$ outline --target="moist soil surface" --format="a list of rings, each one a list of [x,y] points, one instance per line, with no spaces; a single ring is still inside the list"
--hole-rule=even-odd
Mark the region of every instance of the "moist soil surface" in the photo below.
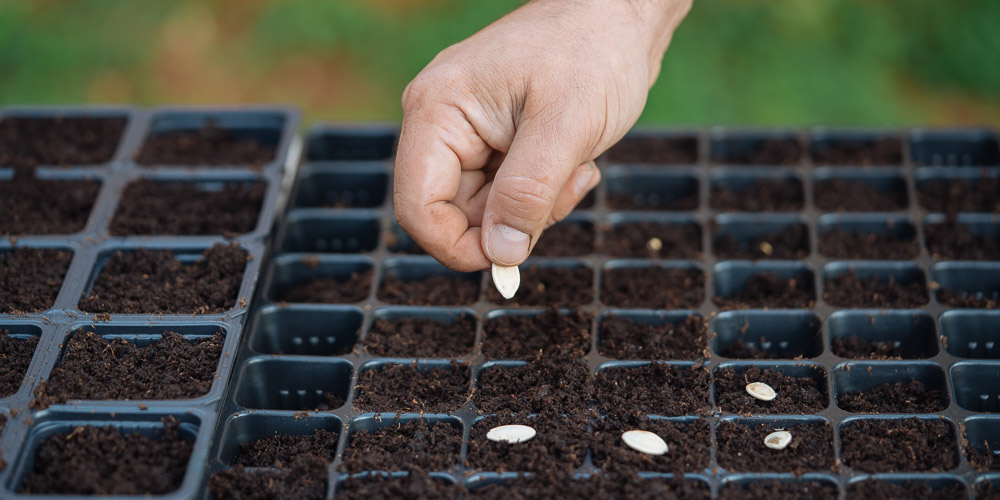
[[[20,339],[8,335],[8,331],[0,329],[0,370],[0,398],[8,397],[17,392],[21,385],[39,340],[36,335],[26,339]]]
[[[843,463],[854,470],[865,472],[942,472],[956,467],[959,463],[954,430],[947,420],[910,418],[882,420],[856,420],[840,429],[841,455]]]
[[[803,473],[829,470],[834,466],[833,427],[827,422],[817,422],[786,425],[764,424],[747,424],[736,422],[721,422],[717,430],[718,453],[717,458],[719,466],[731,472],[791,472],[798,475]],[[786,430],[792,434],[792,440],[786,448],[779,450],[768,448],[764,443],[766,436],[780,429]]]
[[[616,210],[646,210],[669,211],[691,211],[698,209],[699,199],[697,191],[681,193],[677,195],[665,193],[644,194],[627,191],[609,191],[606,198],[607,207]]]
[[[966,443],[965,447],[968,463],[973,467],[978,470],[984,471],[988,470],[993,471],[1000,471],[1000,453],[990,447],[990,443],[986,442],[981,442],[977,443]]]
[[[940,303],[949,307],[964,308],[996,309],[1000,308],[1000,299],[998,299],[996,292],[992,292],[992,296],[981,296],[971,295],[967,292],[945,289],[943,289],[937,292],[937,298]]]
[[[692,164],[697,162],[698,156],[698,141],[696,137],[683,137],[673,138],[636,136],[624,138],[606,152],[605,157],[609,163],[640,163],[663,164]]]
[[[73,256],[72,251],[31,248],[18,248],[13,250],[0,252],[0,312],[13,314],[37,312],[45,310],[53,306]]]
[[[713,163],[748,165],[795,165],[800,163],[802,155],[802,148],[797,139],[789,138],[785,139],[765,139],[757,141],[753,148],[744,148],[734,151],[723,151],[713,148],[711,158]]]
[[[967,225],[950,221],[942,224],[929,224],[925,226],[925,239],[928,250],[935,259],[984,260],[1000,260],[1000,237],[973,233]]]
[[[593,271],[586,267],[541,267],[533,265],[521,270],[521,285],[513,299],[504,299],[497,290],[491,278],[487,286],[486,297],[492,303],[502,305],[570,307],[584,305],[593,301]],[[448,290],[449,294],[455,292]]]
[[[420,369],[415,365],[390,364],[386,366],[363,370],[359,376],[354,403],[355,408],[365,412],[401,412],[446,413],[456,411],[467,399],[469,367],[452,361],[451,366],[442,366],[425,369]]]
[[[906,209],[908,205],[906,191],[894,189],[883,191],[862,180],[840,179],[832,179],[830,180],[816,183],[814,203],[821,211],[840,212],[877,212],[901,210]]]
[[[825,384],[817,382],[816,377],[826,381],[826,375],[822,368],[811,368],[813,375],[789,376],[776,369],[763,369],[752,366],[740,372],[729,367],[715,370],[716,402],[721,410],[742,415],[763,414],[808,414],[820,412],[827,407],[827,397]],[[770,401],[757,400],[746,391],[746,385],[754,382],[762,382],[770,386],[777,393],[777,397]]]
[[[852,271],[825,280],[823,297],[826,302],[837,307],[905,308],[924,305],[929,301],[925,283],[919,280],[903,283],[897,281],[890,275],[888,280],[878,276],[859,277]]]
[[[531,256],[544,257],[572,257],[586,255],[593,252],[595,236],[593,227],[590,223],[568,222],[560,222],[545,230],[531,252]]]
[[[350,435],[350,441],[346,447],[340,468],[349,473],[356,473],[364,471],[393,471],[408,470],[417,466],[433,471],[446,471],[459,463],[462,444],[462,430],[446,422],[435,422],[429,423],[422,419],[406,422],[393,422],[382,428],[374,431],[359,430]]]
[[[690,500],[707,500],[711,497],[709,485],[702,481],[691,479],[652,477],[620,474],[608,475],[596,475],[586,479],[575,479],[550,473],[545,478],[520,478],[507,481],[503,484],[490,484],[474,489],[462,498],[502,500],[518,500],[560,498],[582,498],[606,500],[617,499],[663,499],[680,498]]]
[[[1000,500],[1000,483],[995,482],[995,481],[988,481],[982,482],[974,486],[975,496],[976,500]]]
[[[68,433],[56,433],[45,440],[38,450],[31,472],[20,486],[20,492],[31,494],[130,495],[150,495],[165,494],[176,490],[182,483],[194,443],[183,438],[180,432],[180,423],[172,417],[165,417],[163,429],[158,431],[155,438],[134,432],[122,434],[116,427],[79,426]]]
[[[602,414],[623,417],[648,414],[666,416],[700,415],[710,410],[709,397],[710,375],[706,368],[699,366],[677,366],[660,363],[652,363],[646,366],[630,367],[613,367],[598,371],[595,378],[595,402],[597,410]]]
[[[917,189],[917,194],[920,204],[930,211],[953,213],[960,212],[971,212],[996,213],[1000,212],[1000,177],[990,177],[985,172],[979,178],[969,181],[958,179],[940,179],[918,184]]]
[[[902,141],[897,138],[882,138],[870,140],[837,140],[814,144],[812,152],[814,164],[822,165],[869,166],[873,165],[884,166],[896,166],[902,164]]]
[[[699,472],[709,467],[711,442],[708,422],[701,420],[690,422],[674,422],[662,419],[650,419],[636,416],[622,419],[613,418],[595,419],[592,423],[592,431],[591,454],[594,465],[607,473],[633,474],[639,472],[689,473]],[[622,434],[630,430],[643,430],[651,432],[659,436],[667,443],[668,451],[662,455],[651,455],[638,452],[627,446],[622,439]]]
[[[582,465],[587,452],[589,436],[586,417],[576,412],[565,416],[555,413],[531,417],[506,415],[485,417],[474,424],[470,432],[466,465],[473,469],[498,472],[543,472],[569,474]],[[512,444],[487,440],[486,435],[492,427],[513,424],[530,425],[538,434],[527,442]]]
[[[95,180],[39,180],[30,172],[23,174],[16,172],[13,179],[0,182],[0,235],[19,235],[72,234],[84,229],[102,184]]]
[[[378,292],[378,299],[391,304],[440,306],[445,305],[468,305],[476,302],[479,298],[480,280],[478,272],[467,276],[435,275],[416,280],[404,280],[393,274],[386,275]]]
[[[126,125],[125,117],[67,117],[45,118],[12,117],[0,120],[0,165],[22,168],[29,168],[41,165],[59,166],[72,165],[89,165],[109,162],[113,156]]]
[[[224,470],[213,476],[208,483],[208,487],[216,499],[264,500],[293,499],[310,500],[321,500],[326,497],[327,461],[310,454],[306,454],[292,458],[279,469],[254,469],[239,465],[233,468]]]
[[[789,356],[782,352],[776,351],[766,350],[753,343],[748,343],[742,339],[737,339],[727,344],[721,349],[720,354],[726,357],[736,359],[788,359],[795,358],[795,356]]]
[[[728,189],[720,185],[713,185],[711,189],[710,204],[712,209],[722,211],[766,212],[787,211],[796,211],[802,209],[804,204],[804,197],[802,183],[796,179],[757,179],[744,188],[737,190]]]
[[[690,259],[699,257],[702,251],[702,232],[699,224],[657,222],[651,221],[636,221],[616,224],[602,233],[601,253],[614,257],[628,258],[632,257],[637,258]]]
[[[851,359],[892,360],[897,360],[906,358],[905,351],[900,344],[898,347],[894,341],[881,341],[864,339],[857,336],[834,338],[831,343],[833,353],[838,356]]]
[[[701,305],[705,297],[704,273],[696,269],[684,268],[667,268],[656,266],[631,268],[614,268],[604,271],[601,283],[601,301],[608,305],[618,307],[664,309],[694,309]]]
[[[907,382],[886,383],[858,392],[848,392],[840,395],[837,402],[838,406],[845,410],[857,413],[929,413],[943,411],[948,405],[948,396],[940,391],[929,387],[919,381],[911,379]]]
[[[284,290],[279,290],[274,298],[278,301],[292,303],[322,303],[327,304],[350,303],[358,302],[367,298],[372,284],[374,274],[373,269],[361,272],[352,273],[350,277],[342,281],[331,278],[319,278],[299,284]]]
[[[586,313],[578,311],[563,315],[553,308],[549,308],[541,314],[531,315],[506,314],[486,321],[484,325],[482,352],[487,359],[532,359],[540,354],[547,356],[563,355],[582,357],[589,349],[591,340],[591,316]]]
[[[108,341],[93,332],[81,331],[73,335],[66,343],[62,358],[49,377],[36,390],[32,407],[41,408],[71,400],[170,400],[194,398],[206,394],[211,387],[223,348],[225,337],[221,331],[209,338],[187,339],[175,332],[164,331],[161,338],[143,348],[122,338]]]
[[[651,324],[635,321],[625,316],[609,315],[600,321],[598,337],[598,351],[603,356],[624,360],[692,360],[697,358],[706,357],[707,334],[705,320],[701,316],[692,315],[677,323],[667,322],[660,324]]]
[[[473,317],[463,315],[450,322],[414,317],[388,320],[382,319],[376,320],[363,343],[365,351],[376,356],[397,357],[426,357],[457,358],[471,353],[475,340],[476,325]]]
[[[816,301],[812,284],[805,274],[792,278],[784,278],[772,273],[760,273],[750,277],[744,286],[735,293],[727,297],[716,296],[713,300],[721,309],[768,308],[811,308]]]
[[[197,130],[178,130],[156,133],[148,137],[135,160],[141,165],[247,165],[260,166],[273,160],[277,151],[276,146],[263,144],[253,137],[238,137],[228,130],[210,123]]]
[[[714,249],[719,259],[773,259],[794,260],[808,257],[810,245],[808,228],[803,224],[793,224],[782,230],[766,234],[747,241],[739,241],[730,235],[717,236],[714,240]]]
[[[566,356],[553,358],[543,357],[521,366],[491,366],[480,372],[473,395],[474,404],[479,411],[489,413],[513,413],[522,414],[566,411],[570,409],[585,410],[591,406],[593,391],[593,378],[588,367],[575,357]]]
[[[79,304],[81,310],[94,313],[141,313],[192,314],[220,313],[235,307],[244,272],[250,256],[236,242],[228,244],[216,244],[205,251],[197,261],[187,264],[177,260],[170,250],[151,250],[140,248],[130,252],[115,252],[101,270],[90,292]]]
[[[838,488],[834,485],[827,482],[798,480],[794,481],[762,480],[757,480],[744,484],[732,482],[724,484],[720,489],[718,499],[723,500],[798,500],[802,499],[823,500],[837,500],[839,496]]]
[[[333,461],[337,446],[339,436],[337,432],[323,429],[316,429],[310,434],[293,435],[289,434],[280,434],[250,442],[240,444],[239,451],[235,464],[248,467],[264,467],[285,468],[298,457],[308,455],[324,460],[328,463]]]
[[[447,480],[431,477],[423,472],[411,471],[406,476],[371,475],[362,477],[347,477],[339,483],[336,492],[336,499],[363,500],[378,498],[424,500],[440,500],[455,499],[462,491],[460,486],[448,483]]]
[[[838,229],[824,231],[819,234],[819,252],[828,257],[846,259],[897,260],[907,260],[916,257],[919,253],[920,249],[915,237],[901,237],[886,233],[873,233],[849,232]]]
[[[901,500],[917,499],[928,500],[950,500],[967,498],[968,494],[966,488],[960,483],[952,483],[936,488],[927,482],[916,481],[892,482],[873,480],[866,480],[848,484],[846,488],[846,497],[852,499],[866,499]]]
[[[251,232],[256,226],[267,185],[261,182],[243,183],[227,183],[219,190],[201,190],[196,182],[160,182],[144,179],[130,183],[125,189],[109,228],[111,235],[199,235],[220,234],[231,236]]]

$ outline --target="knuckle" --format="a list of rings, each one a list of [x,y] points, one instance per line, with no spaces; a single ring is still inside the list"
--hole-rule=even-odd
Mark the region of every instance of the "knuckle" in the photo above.
[[[556,192],[545,180],[528,177],[512,177],[503,179],[502,185],[498,187],[496,201],[504,217],[523,223],[529,226],[541,226],[549,216]]]

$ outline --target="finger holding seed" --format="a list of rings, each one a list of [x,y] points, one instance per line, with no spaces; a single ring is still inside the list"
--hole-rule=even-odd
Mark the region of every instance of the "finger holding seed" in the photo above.
[[[520,276],[518,266],[499,266],[493,263],[491,273],[494,284],[501,295],[506,299],[512,299],[520,285]]]

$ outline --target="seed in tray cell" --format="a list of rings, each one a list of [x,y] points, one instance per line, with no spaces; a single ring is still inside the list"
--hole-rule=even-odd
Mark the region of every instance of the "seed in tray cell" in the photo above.
[[[498,442],[502,442],[512,444],[522,443],[530,440],[535,437],[536,433],[535,429],[529,426],[517,424],[503,425],[491,428],[488,432],[486,437],[491,441]]]
[[[652,252],[659,252],[663,247],[663,241],[658,238],[654,237],[647,242],[647,248]]]
[[[645,454],[654,455],[662,455],[667,453],[668,449],[667,443],[657,435],[651,432],[642,430],[631,430],[623,433],[622,438],[626,445],[635,450]]]
[[[520,285],[520,274],[517,266],[499,266],[493,263],[492,268],[492,277],[498,291],[506,299],[512,299]]]
[[[772,387],[764,383],[758,382],[754,382],[746,385],[746,391],[754,398],[765,401],[770,401],[776,398],[777,394]]]
[[[765,437],[764,442],[765,446],[771,449],[780,450],[784,449],[792,442],[792,434],[784,430],[770,433]]]

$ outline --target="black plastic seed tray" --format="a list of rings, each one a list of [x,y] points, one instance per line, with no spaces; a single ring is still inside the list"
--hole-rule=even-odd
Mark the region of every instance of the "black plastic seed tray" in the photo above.
[[[0,244],[0,253],[32,248],[66,250],[73,253],[59,279],[41,276],[45,283],[22,282],[27,289],[47,288],[53,295],[48,305],[36,311],[0,310],[0,328],[21,341],[36,337],[38,343],[19,389],[0,400],[0,411],[6,418],[0,449],[7,466],[0,471],[0,496],[7,498],[28,497],[20,493],[25,477],[32,472],[36,454],[43,441],[54,433],[68,433],[78,425],[115,426],[125,433],[137,432],[152,436],[162,429],[161,419],[169,416],[178,419],[182,438],[193,442],[193,451],[181,486],[167,498],[193,498],[200,490],[216,421],[265,254],[267,240],[276,213],[285,166],[292,153],[298,121],[298,112],[284,108],[241,108],[166,107],[149,110],[121,107],[25,107],[0,110],[0,125],[6,118],[47,118],[104,117],[125,119],[113,156],[97,164],[78,165],[68,161],[26,170],[40,180],[42,196],[29,206],[11,207],[5,219],[36,210],[48,213],[45,205],[74,194],[55,181],[88,178],[100,184],[91,206],[80,209],[86,220],[80,229],[67,234],[33,234],[34,227],[4,235]],[[62,360],[68,340],[83,332],[92,332],[108,341],[120,339],[141,347],[159,339],[165,331],[174,331],[188,340],[209,337],[221,331],[225,340],[210,386],[205,393],[189,399],[71,400],[41,408],[35,401],[36,391]],[[175,314],[84,312],[80,306],[114,254],[146,250],[170,250],[183,266],[199,260],[202,252],[217,244],[235,245],[247,255],[246,263],[237,282],[238,291],[231,303],[215,312],[200,314],[194,311]],[[191,231],[204,234],[181,236],[174,234],[131,235],[129,230],[113,236],[110,227],[129,186],[147,181],[190,189],[190,197],[208,196],[230,186],[256,185],[260,206],[241,232]],[[236,165],[214,164],[162,164],[136,161],[149,138],[177,130],[196,132],[210,123],[222,134],[242,140],[252,140],[274,151],[271,160]],[[12,182],[20,172],[0,163],[0,182]],[[41,142],[43,148],[55,147]],[[156,201],[145,197],[143,203]]]

